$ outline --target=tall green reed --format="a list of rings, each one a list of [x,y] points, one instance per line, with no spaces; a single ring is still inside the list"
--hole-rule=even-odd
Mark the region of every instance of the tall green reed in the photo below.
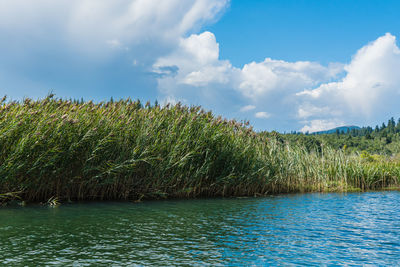
[[[176,197],[219,196],[237,196],[289,192],[324,191],[344,191],[350,188],[373,189],[399,185],[400,165],[395,162],[382,162],[376,163],[364,162],[358,155],[347,156],[342,152],[323,147],[322,152],[309,153],[303,147],[293,146],[259,135],[244,123],[217,117],[199,107],[187,107],[180,104],[162,106],[139,103],[130,99],[97,103],[56,99],[51,96],[37,101],[26,99],[22,102],[1,102],[0,111],[0,193],[20,191],[23,198],[30,201],[42,201],[50,198],[86,200],[95,199],[130,199]]]

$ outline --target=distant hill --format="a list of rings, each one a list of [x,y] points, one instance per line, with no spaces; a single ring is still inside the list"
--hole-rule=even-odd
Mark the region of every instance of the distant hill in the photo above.
[[[347,133],[353,129],[361,129],[360,127],[356,126],[340,126],[342,127],[337,127],[329,130],[316,132],[312,133],[313,134],[317,134],[315,135],[322,134],[333,134],[337,132],[338,129],[340,133],[345,132],[343,133]]]

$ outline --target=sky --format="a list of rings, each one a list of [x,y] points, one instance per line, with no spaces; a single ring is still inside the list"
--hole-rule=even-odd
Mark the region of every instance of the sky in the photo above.
[[[8,95],[9,99],[20,100],[27,97],[35,99],[41,98],[52,92],[59,97],[101,101],[128,97],[146,102],[175,103],[179,101],[187,105],[201,105],[216,114],[233,119],[249,121],[258,130],[297,131],[310,132],[329,129],[344,125],[375,126],[393,117],[400,118],[400,51],[397,39],[400,34],[400,1],[394,0],[263,0],[101,0],[0,0],[0,95]]]

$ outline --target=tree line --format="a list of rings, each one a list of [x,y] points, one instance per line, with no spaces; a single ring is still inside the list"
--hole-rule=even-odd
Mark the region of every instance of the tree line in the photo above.
[[[331,133],[315,134],[296,132],[287,133],[269,132],[262,132],[261,134],[269,137],[274,138],[283,143],[284,142],[301,145],[306,147],[308,151],[320,151],[324,145],[329,146],[335,149],[340,149],[346,151],[346,153],[363,152],[382,155],[392,156],[400,153],[400,119],[396,120],[392,117],[387,122],[380,125],[376,125],[375,128],[369,126],[360,128],[354,128],[346,130],[347,131],[337,129],[336,132]]]

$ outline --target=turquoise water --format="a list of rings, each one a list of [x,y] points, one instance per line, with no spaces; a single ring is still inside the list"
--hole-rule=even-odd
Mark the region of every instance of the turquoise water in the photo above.
[[[38,206],[0,208],[0,264],[5,265],[26,265],[30,266],[47,265],[105,266],[116,265],[306,265],[336,264],[353,265],[400,265],[400,192],[373,192],[349,194],[311,194],[285,195],[261,198],[156,201],[139,203],[76,203],[53,208]]]

